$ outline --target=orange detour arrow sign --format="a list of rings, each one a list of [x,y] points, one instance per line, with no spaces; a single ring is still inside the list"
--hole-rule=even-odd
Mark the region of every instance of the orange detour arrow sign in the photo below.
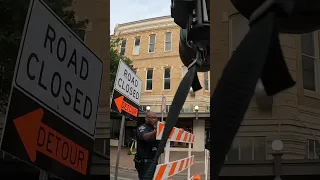
[[[37,156],[36,158],[37,151],[42,153],[49,157],[82,174],[87,175],[87,170],[89,155],[89,151],[65,137],[61,134],[46,125],[41,122],[44,112],[42,108],[36,110],[18,118],[13,121],[26,150],[31,161],[35,163]]]
[[[138,115],[138,109],[128,103],[124,101],[124,96],[121,96],[115,99],[114,100],[118,110],[121,114],[122,110],[134,116],[135,117],[139,116]]]

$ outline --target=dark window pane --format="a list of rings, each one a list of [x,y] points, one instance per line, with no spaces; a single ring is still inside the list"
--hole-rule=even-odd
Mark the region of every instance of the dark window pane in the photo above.
[[[155,52],[155,44],[150,44],[149,47],[149,52]]]
[[[122,40],[121,47],[123,47],[121,48],[126,47],[126,40],[124,40],[126,39]]]
[[[165,51],[170,51],[171,49],[171,42],[166,42],[165,45]]]
[[[266,160],[266,139],[261,137],[261,138],[258,137],[254,139],[254,160]]]
[[[314,145],[314,141],[312,140],[308,140],[309,147],[308,152],[309,150],[308,154],[309,152],[309,159],[314,159],[315,158],[314,151],[314,147],[315,149]]]
[[[320,153],[319,155],[320,152],[320,145],[318,140],[314,140],[315,144],[315,150],[316,154],[315,155],[316,159],[320,159],[319,158]]]
[[[241,155],[240,153],[241,160],[248,161],[252,160],[252,153],[253,155],[252,148],[253,150],[252,143],[253,143],[252,138],[240,138],[240,151]]]
[[[208,80],[205,80],[204,85],[205,83],[205,90],[209,90],[209,84]]]
[[[94,144],[94,149],[98,151],[99,151],[99,152],[104,154],[104,141],[105,139],[100,138],[96,138]]]
[[[204,79],[208,79],[208,72],[204,72]]]
[[[105,155],[110,156],[110,139],[106,139],[105,144]]]
[[[165,68],[165,71],[164,78],[170,78],[170,70],[172,69],[168,68]]]
[[[238,161],[239,159],[239,149],[238,138],[235,138],[231,147],[227,155],[227,161]]]
[[[171,79],[165,79],[164,82],[164,89],[168,90],[169,88],[170,90],[170,83],[171,85],[170,80]]]
[[[111,119],[111,123],[110,134],[110,138],[113,139],[117,139],[119,138],[119,134],[120,130],[121,120],[117,119]]]
[[[155,35],[150,35],[150,40],[149,44],[155,44]]]
[[[153,77],[153,69],[148,69],[147,72],[147,79],[152,79]]]
[[[147,79],[149,80],[147,80],[146,90],[152,90],[152,80]]]
[[[304,89],[311,90],[311,91],[315,91],[315,74],[314,67],[315,69],[314,59],[306,56],[302,56],[302,60],[303,78],[303,85]]]
[[[136,37],[135,40],[135,46],[139,46],[140,44],[140,37]]]
[[[166,33],[165,36],[165,42],[171,42],[171,33]]]
[[[301,37],[301,50],[303,54],[306,54],[310,56],[315,56],[314,47],[314,38],[313,33],[305,33],[307,34],[302,34]]]
[[[120,55],[124,56],[125,54],[125,48],[121,47]]]
[[[170,106],[172,105],[166,105],[166,112],[169,112]]]

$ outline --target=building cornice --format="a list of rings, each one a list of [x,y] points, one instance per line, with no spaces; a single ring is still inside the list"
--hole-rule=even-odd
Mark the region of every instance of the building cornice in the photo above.
[[[156,18],[148,19],[130,23],[122,24],[120,24],[116,26],[114,34],[117,36],[119,35],[128,34],[145,31],[158,29],[172,27],[177,27],[176,23],[174,23],[174,19],[169,16],[165,16],[167,17]]]

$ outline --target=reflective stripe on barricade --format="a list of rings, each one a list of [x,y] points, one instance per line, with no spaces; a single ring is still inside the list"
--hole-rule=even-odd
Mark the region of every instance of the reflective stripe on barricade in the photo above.
[[[194,142],[194,135],[182,129],[174,127],[172,130],[168,140],[171,141],[177,142],[192,143]],[[165,123],[163,122],[158,122],[157,131],[156,139],[159,140],[161,140],[164,128]]]
[[[164,164],[161,164],[157,165],[154,176],[154,180],[159,180],[166,179],[175,175],[191,167],[194,163],[194,154],[193,156],[182,159]]]
[[[156,169],[154,175],[153,180],[159,180],[168,179],[173,176],[187,169],[188,171],[188,175],[187,180],[193,180],[194,176],[193,175],[190,179],[190,168],[194,163],[194,155],[191,155],[192,147],[191,149],[191,144],[193,144],[195,139],[195,136],[191,133],[179,128],[174,127],[172,130],[167,142],[165,149],[165,156],[164,161],[163,163],[156,166]],[[188,153],[188,157],[178,160],[171,162],[169,162],[170,149],[170,142],[180,142],[187,143],[189,144]],[[156,139],[161,140],[165,124],[165,122],[158,122],[157,129]]]

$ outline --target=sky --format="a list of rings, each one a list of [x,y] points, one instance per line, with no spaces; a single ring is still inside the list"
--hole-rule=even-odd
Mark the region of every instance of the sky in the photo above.
[[[170,10],[171,0],[110,0],[110,33],[113,34],[114,28],[116,24],[120,24],[135,21],[144,19],[170,15]]]

